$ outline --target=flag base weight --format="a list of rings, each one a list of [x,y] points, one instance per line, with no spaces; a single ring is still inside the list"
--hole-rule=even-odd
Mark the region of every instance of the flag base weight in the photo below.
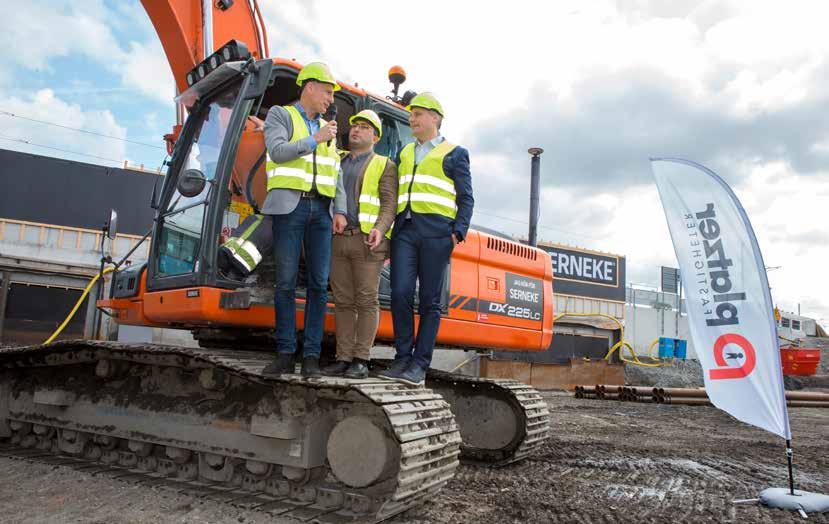
[[[760,502],[766,506],[771,507],[791,510],[800,512],[802,516],[809,513],[820,513],[829,511],[829,495],[808,492],[795,489],[793,496],[788,488],[767,488],[759,494]]]

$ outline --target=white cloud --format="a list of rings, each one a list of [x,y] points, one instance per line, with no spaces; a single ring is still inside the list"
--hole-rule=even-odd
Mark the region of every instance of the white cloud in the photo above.
[[[0,105],[5,111],[32,119],[83,130],[116,138],[106,138],[91,134],[47,125],[20,118],[16,118],[0,113],[1,133],[6,138],[0,142],[4,148],[48,156],[57,156],[90,163],[103,163],[107,165],[113,165],[126,157],[126,144],[121,139],[126,138],[126,129],[118,124],[111,111],[85,111],[79,105],[68,103],[55,96],[51,90],[45,88],[24,99],[0,95]],[[63,152],[9,140],[10,139],[24,139],[34,144],[65,150]],[[69,154],[69,151],[86,154],[82,155]],[[115,161],[108,162],[102,159]]]
[[[443,132],[453,141],[479,146],[471,151],[478,224],[526,234],[529,157],[525,151],[551,129],[561,136],[562,151],[549,147],[543,159],[553,176],[543,184],[541,237],[627,255],[630,280],[655,282],[658,264],[674,265],[673,253],[655,189],[649,184],[645,149],[669,145],[695,155],[716,150],[715,158],[703,158],[733,182],[752,219],[768,264],[784,266],[770,274],[775,296],[786,309],[795,309],[798,301],[829,319],[829,285],[814,277],[828,256],[820,214],[829,198],[826,157],[829,139],[809,113],[824,91],[829,44],[823,27],[829,8],[821,2],[755,2],[708,0],[691,5],[651,0],[529,2],[509,4],[487,0],[474,3],[424,0],[416,5],[371,1],[346,10],[338,0],[261,2],[273,55],[305,62],[320,59],[330,63],[338,77],[385,96],[391,90],[385,72],[395,63],[404,66],[410,78],[401,88],[436,91],[448,113]],[[119,76],[123,86],[165,103],[172,97],[172,82],[162,47],[137,4],[104,7],[99,0],[49,2],[29,1],[8,13],[0,42],[11,58],[0,66],[0,86],[15,66],[49,73],[54,56],[85,55]],[[113,118],[61,102],[59,95],[40,93],[27,98],[0,98],[0,104],[15,102],[21,113],[100,127],[109,135],[124,131]],[[498,138],[509,146],[498,150],[479,142],[481,128],[503,129],[520,114],[538,115],[522,124],[524,133]],[[124,156],[123,145],[97,140],[74,144],[88,151]],[[584,168],[598,171],[587,178],[570,159],[578,146],[594,155]],[[143,22],[141,35],[120,46],[116,38],[129,25]],[[639,106],[613,104],[637,99],[618,95],[625,90],[642,90]],[[678,107],[677,120],[660,122],[661,113]],[[542,120],[554,116],[576,127]],[[147,123],[155,121],[151,114],[134,119]],[[575,187],[577,180],[590,180],[589,187]],[[749,130],[743,122],[760,122]]]
[[[4,61],[7,68],[13,66],[39,71],[50,70],[50,59],[77,54],[87,55],[102,63],[119,59],[121,50],[100,9],[81,9],[81,5],[69,9],[59,3],[33,2],[17,5],[14,9],[7,9],[3,14],[3,29],[0,33],[0,46],[4,51]]]
[[[119,67],[121,74],[122,83],[126,86],[136,88],[146,95],[151,97],[161,102],[168,103],[172,108],[175,95],[175,86],[166,57],[159,41],[155,40],[144,44],[136,42],[130,42],[130,50],[125,54],[123,62]]]
[[[116,4],[113,10],[99,0],[84,0],[75,2],[34,0],[20,5],[4,14],[5,20],[0,36],[0,47],[6,51],[4,60],[0,67],[0,83],[8,84],[13,78],[14,69],[18,68],[55,75],[53,60],[62,57],[86,57],[101,67],[120,76],[124,87],[162,102],[172,103],[174,92],[172,77],[165,55],[146,14],[126,5]],[[118,32],[126,30],[126,23],[140,27],[144,42],[131,41],[123,47],[116,36]]]

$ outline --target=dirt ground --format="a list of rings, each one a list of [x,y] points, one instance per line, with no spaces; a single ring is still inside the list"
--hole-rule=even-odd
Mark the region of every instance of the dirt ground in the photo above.
[[[487,523],[582,522],[586,523],[649,522],[802,522],[797,514],[750,505],[733,505],[732,500],[751,498],[766,487],[783,487],[788,483],[783,442],[777,437],[741,423],[714,408],[575,399],[562,393],[549,396],[554,436],[540,453],[522,463],[495,470],[465,465],[433,501],[388,521],[395,523]],[[0,518],[3,522],[164,523],[257,523],[294,521],[170,491],[92,475],[69,468],[0,458]],[[797,488],[829,494],[829,410],[796,408],[789,410],[794,437]],[[829,522],[829,515],[810,515],[809,522]]]

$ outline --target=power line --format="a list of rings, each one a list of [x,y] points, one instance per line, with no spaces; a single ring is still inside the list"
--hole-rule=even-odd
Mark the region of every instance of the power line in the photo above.
[[[601,240],[600,238],[573,231],[568,231],[547,226],[538,223],[539,228],[555,232],[576,238],[579,238],[583,237],[595,240]],[[474,213],[477,214],[499,219],[513,222],[528,226],[529,222],[482,211],[480,208],[475,208]]]
[[[82,156],[90,157],[115,163],[123,166],[124,161],[112,159],[95,155],[68,150],[40,144],[34,143],[30,141],[22,139],[10,137],[0,134],[0,139],[16,142],[62,152]]]
[[[0,114],[11,117],[38,123],[75,131],[101,137],[117,140],[147,147],[150,147],[158,149],[165,149],[164,147],[153,144],[150,144],[136,141],[113,136],[73,127],[58,124],[51,122],[34,119],[13,113],[0,109]]]

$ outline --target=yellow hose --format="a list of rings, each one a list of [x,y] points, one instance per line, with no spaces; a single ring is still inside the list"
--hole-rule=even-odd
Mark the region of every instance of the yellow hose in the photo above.
[[[92,278],[73,308],[63,322],[49,338],[45,340],[44,344],[49,344],[62,332],[74,316],[82,303],[89,293],[91,289],[101,276],[100,272]],[[107,274],[115,270],[113,267],[108,267],[104,269],[103,274]]]
[[[647,356],[653,360],[657,360],[660,358],[652,356],[652,353],[654,346],[655,348],[659,341],[659,337],[652,342],[648,348],[647,355]]]
[[[604,360],[609,360],[615,351],[619,350],[619,356],[622,361],[630,364],[645,367],[663,367],[668,364],[659,363],[659,358],[650,357],[650,351],[658,341],[658,338],[649,346],[648,353],[649,358],[658,362],[652,363],[642,362],[637,355],[633,347],[625,340],[624,333],[624,326],[618,319],[610,315],[599,313],[571,313],[566,312],[553,317],[555,322],[564,317],[600,317],[607,318],[613,321],[618,325],[620,332],[620,341],[610,348]],[[623,348],[627,348],[633,358],[629,359],[625,357],[621,350]]]

